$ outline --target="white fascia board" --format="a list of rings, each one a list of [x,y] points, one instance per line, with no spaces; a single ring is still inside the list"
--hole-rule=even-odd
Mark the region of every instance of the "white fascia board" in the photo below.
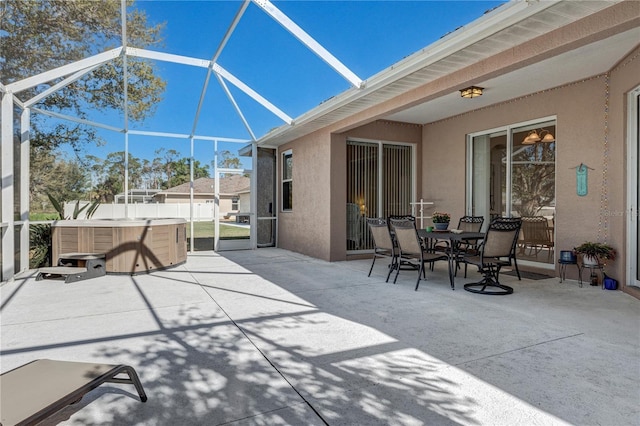
[[[268,0],[252,0],[257,5],[311,50],[355,87],[358,88],[362,87],[363,81],[354,73],[300,27]]]
[[[204,68],[209,68],[211,61],[203,59],[195,58],[179,55],[171,54],[143,49],[130,47],[126,47],[126,54],[129,56],[151,59],[160,61],[176,63]]]
[[[45,115],[69,121],[92,126],[120,133],[124,133],[124,129],[115,127],[108,125],[96,122],[62,114],[37,108],[31,108],[31,110],[39,113]]]
[[[367,86],[371,85],[374,88],[385,86],[391,82],[417,71],[469,46],[493,35],[558,3],[557,1],[545,1],[532,3],[513,0],[484,15],[472,22],[459,28],[435,42],[366,80]]]
[[[123,48],[119,47],[72,63],[68,64],[16,82],[7,85],[6,88],[13,93],[17,93],[47,82],[60,78],[83,69],[108,62],[118,57],[121,53]]]
[[[353,88],[347,90],[295,119],[297,126],[310,122],[326,114],[350,103],[439,60],[492,35],[547,8],[553,6],[558,2],[552,1],[547,1],[532,3],[513,0],[502,5],[467,25],[456,30],[425,48],[413,54],[366,80],[364,88],[360,90]],[[281,126],[261,138],[258,142],[260,146],[286,133],[290,127]]]
[[[288,124],[291,125],[293,121],[292,118],[282,111],[256,92],[223,68],[218,64],[214,64],[213,71],[237,87],[252,98]]]
[[[240,108],[233,97],[226,84],[220,75],[216,74],[217,79],[225,92],[229,100],[232,104],[243,123],[246,129],[254,142],[256,139],[255,135],[253,132],[249,124],[243,114]]]
[[[102,65],[103,64],[97,64],[90,67],[80,71],[74,74],[60,82],[50,87],[46,90],[28,100],[23,105],[28,108],[51,94],[68,85],[76,81],[93,70]]]

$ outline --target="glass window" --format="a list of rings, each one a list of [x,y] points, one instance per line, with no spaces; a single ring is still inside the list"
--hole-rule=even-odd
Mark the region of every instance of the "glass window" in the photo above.
[[[471,154],[470,175],[472,179],[470,190],[472,195],[471,214],[485,216],[485,225],[496,216],[508,216],[521,217],[523,222],[518,245],[518,259],[551,264],[554,264],[556,141],[555,143],[556,126],[554,121],[509,128],[475,136],[471,140]]]
[[[233,197],[232,200],[231,210],[239,210],[239,198],[237,197]]]
[[[283,211],[288,211],[292,210],[292,174],[293,164],[292,151],[288,150],[283,153],[282,186],[282,207]]]

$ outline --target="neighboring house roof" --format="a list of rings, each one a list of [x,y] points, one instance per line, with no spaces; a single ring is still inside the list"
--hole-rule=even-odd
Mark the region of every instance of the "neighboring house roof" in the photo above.
[[[220,194],[230,195],[249,190],[250,186],[250,178],[240,175],[231,175],[231,176],[220,178]],[[215,179],[211,178],[200,178],[193,181],[194,194],[205,195],[213,195],[214,191]],[[190,182],[186,182],[186,183],[167,189],[158,193],[163,195],[176,194],[190,194]]]
[[[609,67],[637,45],[640,32],[634,21],[638,20],[638,2],[617,0],[598,2],[582,0],[565,0],[554,2],[510,2],[500,6],[467,25],[461,27],[437,41],[366,80],[362,88],[353,87],[294,119],[293,124],[276,128],[258,140],[258,146],[278,146],[329,126],[335,126],[336,131],[367,123],[375,118],[419,124],[425,124],[480,108],[562,85],[608,71]],[[593,34],[582,34],[578,31],[562,33],[552,42],[536,46],[537,53],[523,58],[517,58],[522,46],[528,43],[540,43],[538,38],[548,35],[601,12],[619,6],[626,10],[619,12],[615,28],[608,28],[607,19],[593,20]],[[501,54],[515,58],[498,70],[482,69],[475,74],[467,72],[471,66],[485,63]],[[487,88],[486,93],[492,95],[475,98],[473,102],[460,102],[458,90],[472,84]],[[392,104],[390,109],[384,109],[384,103],[401,97],[405,105]],[[429,83],[442,82],[436,89],[430,88]]]

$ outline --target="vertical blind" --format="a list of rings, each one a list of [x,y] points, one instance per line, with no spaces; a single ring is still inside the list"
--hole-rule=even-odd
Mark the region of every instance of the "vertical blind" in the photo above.
[[[383,144],[383,195],[382,216],[387,217],[393,215],[406,215],[411,214],[412,190],[412,167],[411,146]]]
[[[391,215],[402,215],[411,213],[412,191],[412,150],[410,146],[356,141],[347,141],[347,251],[372,249],[373,245],[366,221],[366,217],[387,217]]]

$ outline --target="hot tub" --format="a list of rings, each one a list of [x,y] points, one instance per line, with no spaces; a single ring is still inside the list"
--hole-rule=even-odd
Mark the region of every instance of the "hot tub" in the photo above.
[[[106,257],[106,272],[116,274],[135,274],[173,267],[186,262],[187,249],[186,238],[186,221],[182,219],[122,219],[118,220],[98,219],[96,220],[61,220],[52,223],[52,261],[55,265],[61,253],[104,253]]]

